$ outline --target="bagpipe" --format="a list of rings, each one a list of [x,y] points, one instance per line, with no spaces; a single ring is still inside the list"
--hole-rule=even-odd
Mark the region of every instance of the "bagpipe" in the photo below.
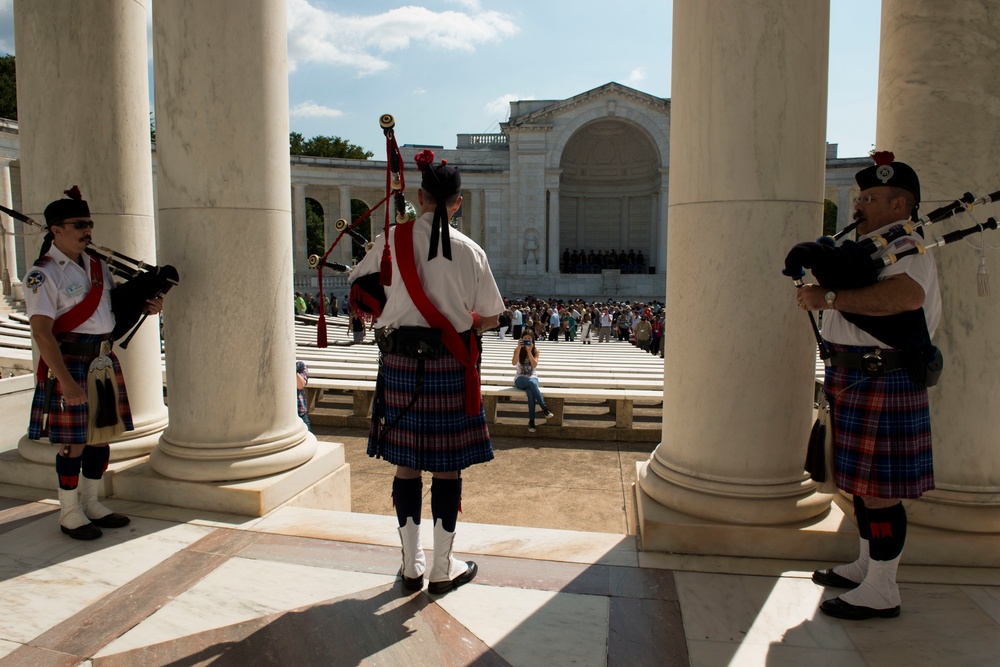
[[[395,223],[406,222],[405,181],[402,169],[403,162],[394,133],[395,119],[391,114],[383,114],[378,120],[386,139],[387,166],[386,175],[386,196],[350,224],[344,219],[337,220],[335,227],[340,232],[323,256],[311,255],[308,259],[310,268],[316,268],[318,272],[320,315],[317,327],[317,347],[324,348],[328,346],[323,289],[323,269],[327,268],[340,272],[347,272],[352,270],[344,264],[328,261],[329,255],[346,234],[365,247],[366,254],[375,245],[354,228],[381,206],[392,200],[395,208]],[[391,250],[388,238],[391,224],[389,206],[385,207],[383,235],[385,240],[379,272],[355,280],[352,285],[350,299],[353,308],[366,317],[377,317],[386,301],[384,287],[392,284],[392,265]]]
[[[958,199],[918,218],[892,227],[882,234],[858,241],[840,240],[860,223],[854,223],[831,237],[824,236],[813,242],[798,243],[786,256],[783,274],[791,278],[797,287],[802,287],[805,269],[809,269],[820,285],[832,290],[862,288],[876,283],[881,270],[908,256],[925,253],[929,249],[943,246],[998,226],[996,218],[945,234],[927,243],[917,242],[901,252],[880,254],[892,243],[915,232],[923,236],[923,228],[962,213],[970,213],[974,207],[1000,200],[1000,190],[979,198],[968,192]],[[940,352],[932,345],[922,309],[881,317],[842,312],[844,318],[892,348],[921,353],[930,364],[932,356],[939,356]],[[989,285],[984,242],[977,272],[979,296],[989,296]],[[829,358],[829,353],[821,338],[814,315],[810,310],[809,314],[822,359]]]
[[[87,250],[106,262],[112,276],[121,280],[111,291],[111,303],[116,322],[112,334],[113,341],[124,337],[119,344],[124,350],[146,319],[145,309],[147,300],[161,298],[174,286],[179,285],[179,275],[175,267],[170,265],[158,266],[141,261],[101,245],[90,243]],[[0,204],[0,211],[21,222],[44,230],[46,227],[28,216]]]

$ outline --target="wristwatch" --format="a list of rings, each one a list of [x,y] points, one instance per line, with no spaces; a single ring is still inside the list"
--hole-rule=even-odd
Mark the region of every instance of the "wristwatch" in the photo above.
[[[836,291],[830,290],[824,296],[825,301],[831,309],[835,309],[835,302],[837,295]]]

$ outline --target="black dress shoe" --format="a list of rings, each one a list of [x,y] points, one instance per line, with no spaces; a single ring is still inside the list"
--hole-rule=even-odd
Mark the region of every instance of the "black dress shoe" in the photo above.
[[[838,574],[832,569],[821,569],[813,572],[812,577],[812,581],[820,585],[827,587],[831,587],[852,589],[859,586],[861,582],[855,582]]]
[[[124,515],[116,513],[112,513],[98,519],[91,519],[92,523],[97,526],[105,528],[118,528],[126,526],[130,523],[130,518]]]
[[[77,528],[70,528],[60,525],[61,531],[72,538],[79,540],[93,540],[101,537],[103,533],[99,528],[92,523],[89,523]]]
[[[411,578],[404,575],[400,569],[399,575],[402,579],[403,585],[406,589],[415,591],[423,589],[424,578],[421,574],[421,576]]]
[[[443,594],[473,580],[478,572],[478,567],[474,561],[467,561],[468,570],[451,581],[431,582],[428,585],[428,593],[433,594]]]
[[[823,602],[820,606],[820,610],[827,615],[838,618],[850,620],[862,620],[876,617],[885,618],[890,618],[899,616],[901,607],[898,605],[892,608],[878,609],[862,606],[854,605],[845,601],[838,597]]]

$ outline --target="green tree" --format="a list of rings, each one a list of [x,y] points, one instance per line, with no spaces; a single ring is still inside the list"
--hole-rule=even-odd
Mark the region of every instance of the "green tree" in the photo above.
[[[306,205],[307,249],[307,254],[317,254],[321,256],[325,253],[325,227],[322,206],[315,199],[307,198]]]
[[[310,139],[306,140],[300,132],[290,132],[290,154],[321,157],[344,158],[366,160],[375,154],[351,143],[346,140],[336,136],[316,136]]]
[[[824,199],[823,235],[828,236],[832,236],[837,230],[837,223],[838,207],[835,203],[828,199]]]
[[[8,54],[0,57],[0,118],[17,120],[16,78],[15,61],[15,55]]]

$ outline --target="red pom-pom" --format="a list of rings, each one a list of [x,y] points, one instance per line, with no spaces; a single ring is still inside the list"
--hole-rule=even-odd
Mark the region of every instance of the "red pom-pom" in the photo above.
[[[414,161],[421,172],[433,164],[434,154],[432,150],[426,149],[414,156]]]
[[[78,200],[82,200],[82,195],[79,186],[75,185],[70,189],[64,191],[64,194],[68,196],[71,199]]]
[[[880,166],[891,164],[894,160],[894,154],[890,151],[880,151],[878,152],[873,152],[872,157],[876,165]]]
[[[444,166],[447,164],[447,160],[446,159],[442,159],[441,161],[441,165]]]

